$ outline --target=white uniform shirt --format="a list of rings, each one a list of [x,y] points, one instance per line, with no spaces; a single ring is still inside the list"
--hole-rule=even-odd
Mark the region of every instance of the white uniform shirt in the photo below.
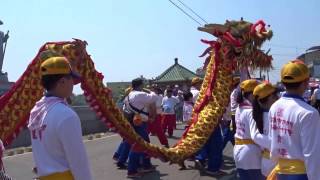
[[[159,94],[159,95],[153,92],[151,94],[155,96],[156,106],[156,108],[157,114],[161,114],[162,113],[162,109],[161,105],[162,105],[163,96]]]
[[[192,92],[193,98],[193,103],[196,103],[198,97],[200,92],[198,89],[192,86],[190,89],[191,94]]]
[[[316,100],[320,100],[320,89],[318,88],[317,87],[314,91],[314,93]]]
[[[244,145],[235,145],[234,148],[234,155],[235,163],[237,168],[246,170],[251,169],[260,169],[261,167],[261,151],[260,147],[254,144],[246,144]],[[239,106],[236,111],[235,117],[236,125],[236,131],[235,138],[242,139],[251,139],[250,130],[250,119],[252,119],[252,108],[251,106],[248,102],[247,105],[239,105]]]
[[[170,98],[167,96],[162,99],[162,104],[163,112],[166,114],[175,114],[175,106],[179,103],[179,99],[178,99],[175,97],[170,97]]]
[[[279,96],[282,97],[285,93],[285,91],[281,91],[280,93],[279,91]]]
[[[230,96],[230,103],[231,113],[234,115],[238,106],[237,99],[238,94],[239,90],[238,88],[235,88],[232,92]]]
[[[183,109],[183,121],[187,121],[191,120],[192,115],[193,107],[192,103],[188,102],[184,102]]]
[[[298,159],[304,161],[306,167],[308,179],[311,180],[318,180],[320,176],[319,166],[320,167],[320,119],[318,111],[314,108],[303,101],[301,97],[297,98],[289,97],[286,94],[273,104],[269,113],[269,120],[271,123],[269,136],[271,137],[271,158],[276,159],[280,158],[289,159]]]
[[[306,101],[310,101],[311,95],[311,90],[306,90],[303,95],[304,100]]]
[[[135,112],[130,106],[129,103],[130,100],[130,104],[136,108],[143,111],[144,112],[148,113],[148,105],[149,105],[156,102],[156,96],[153,94],[149,94],[145,92],[132,90],[129,94],[125,99],[124,101],[125,105],[125,107]],[[144,114],[140,114],[142,118],[143,121],[148,121],[148,116]]]
[[[268,112],[263,112],[263,134],[260,133],[257,127],[256,123],[252,117],[250,120],[250,130],[251,138],[256,144],[260,146],[261,150],[268,149],[266,150],[270,151],[271,144],[271,140],[269,136],[268,137],[269,131],[269,125]],[[261,165],[261,171],[264,176],[268,176],[271,171],[272,171],[276,164],[276,162],[271,160],[271,159],[262,158]]]
[[[82,133],[79,116],[67,105],[60,103],[56,103],[49,111],[43,121],[44,126],[41,131],[35,131],[31,132],[32,147],[34,160],[38,171],[38,176],[45,176],[53,173],[71,170],[72,173],[75,180],[92,180],[89,164],[85,148],[82,139]]]

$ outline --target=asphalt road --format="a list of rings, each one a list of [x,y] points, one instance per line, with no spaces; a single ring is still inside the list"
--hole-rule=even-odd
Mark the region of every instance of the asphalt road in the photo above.
[[[121,180],[126,179],[127,170],[118,170],[113,161],[112,156],[117,146],[121,140],[121,137],[116,134],[109,133],[102,137],[102,138],[90,140],[91,141],[86,140],[85,142],[91,167],[93,174],[95,180]],[[164,163],[156,159],[152,159],[152,163],[157,166],[157,171],[143,176],[140,180],[206,180],[219,179],[224,180],[231,179],[235,179],[235,170],[232,158],[232,147],[229,143],[224,152],[224,166],[222,169],[225,173],[224,175],[217,177],[210,176],[194,168],[194,163],[186,160],[187,170],[179,170],[179,166],[175,165],[169,165],[168,163]],[[19,155],[4,157],[4,163],[6,171],[9,175],[17,180],[29,180],[36,176],[30,170],[35,166],[32,157],[32,152]],[[174,134],[177,138],[182,134],[183,130],[175,130]],[[156,144],[160,144],[159,143],[156,137],[151,137],[151,141]],[[170,144],[173,144],[178,138],[168,140]]]

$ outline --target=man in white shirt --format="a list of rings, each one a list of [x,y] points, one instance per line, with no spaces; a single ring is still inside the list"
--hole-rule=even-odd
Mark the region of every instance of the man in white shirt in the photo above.
[[[182,122],[183,120],[183,106],[184,102],[183,91],[179,90],[178,89],[177,94],[176,96],[173,96],[179,100],[179,102],[176,106],[175,113],[176,111],[176,118],[177,122]],[[176,127],[175,128],[176,130]]]
[[[319,111],[320,109],[320,91],[319,87],[318,87],[314,90],[313,95],[315,99],[314,107]]]
[[[123,139],[119,145],[116,151],[113,156],[113,160],[115,160],[117,165],[118,169],[127,169],[127,165],[126,164],[129,154],[131,148],[131,144],[125,139],[123,137]],[[126,116],[128,115],[125,110],[124,101],[125,99],[132,90],[132,89],[133,88],[129,87],[127,88],[126,88],[123,96],[121,99],[122,104],[121,109],[124,114],[124,116],[128,119],[130,119],[131,118]],[[132,122],[130,122],[131,124],[132,126]]]
[[[196,77],[192,79],[191,84],[190,92],[193,94],[193,103],[196,103],[196,101],[199,95],[201,86],[203,81],[198,77]]]
[[[175,128],[176,120],[175,108],[179,101],[178,99],[172,96],[172,89],[167,89],[167,93],[166,97],[164,97],[162,101],[163,115],[163,122],[162,120],[163,125],[163,129],[165,132],[168,128],[168,133],[169,137],[172,137],[174,128]]]
[[[311,105],[311,98],[312,94],[311,93],[311,89],[308,88],[305,92],[304,91],[303,97],[306,102]]]
[[[228,142],[229,140],[234,146],[234,135],[236,130],[235,115],[236,110],[238,106],[237,99],[237,98],[239,91],[240,77],[234,77],[233,80],[233,86],[234,90],[232,92],[230,96],[230,102],[228,106],[225,111],[224,115],[223,115],[221,123],[221,127],[223,135],[223,150]]]
[[[85,148],[82,139],[82,133],[80,120],[76,113],[69,107],[65,99],[71,96],[74,83],[74,78],[79,78],[72,72],[71,67],[66,58],[62,57],[52,57],[45,60],[41,65],[40,71],[41,73],[41,82],[46,91],[46,95],[39,100],[31,111],[28,125],[31,135],[33,154],[37,172],[39,179],[91,180],[92,178]]]
[[[147,123],[154,120],[156,116],[156,99],[155,95],[147,93],[142,91],[143,89],[143,79],[139,78],[132,80],[132,90],[125,99],[124,102],[125,106],[124,111],[129,114],[130,112],[133,116],[127,115],[128,119],[132,124],[137,134],[141,136],[145,141],[150,142],[149,136],[147,130]],[[132,144],[131,149],[129,154],[128,171],[127,178],[134,178],[141,177],[143,173],[151,172],[155,170],[154,166],[151,163],[150,157],[144,153],[144,149],[140,149],[142,148],[136,144]],[[143,160],[142,165],[143,169],[137,171],[140,164],[141,159]]]
[[[233,116],[234,116],[237,108],[238,107],[237,98],[239,91],[240,91],[238,87],[237,86],[235,87],[234,88],[230,96],[230,110]]]
[[[154,85],[151,93],[155,96],[156,102],[156,117],[154,121],[149,123],[148,126],[148,131],[152,134],[157,136],[159,140],[162,145],[168,148],[169,146],[168,140],[166,136],[162,127],[162,121],[161,123],[162,117],[162,103],[163,97],[161,93],[162,91],[160,88],[155,85]]]
[[[320,139],[320,117],[317,110],[305,102],[302,96],[308,86],[309,76],[309,71],[307,66],[300,60],[296,60],[288,63],[281,69],[281,80],[286,88],[285,94],[271,106],[269,113],[269,121],[271,122],[269,135],[271,139],[271,145],[270,154],[272,159],[277,161],[278,164],[274,171],[273,175],[276,174],[278,180],[296,179],[303,180],[318,180],[320,176],[319,166],[320,168]]]

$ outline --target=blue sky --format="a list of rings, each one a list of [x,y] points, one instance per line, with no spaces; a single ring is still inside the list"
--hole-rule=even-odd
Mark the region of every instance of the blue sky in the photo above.
[[[173,58],[178,57],[180,64],[194,71],[203,64],[203,60],[197,57],[207,47],[200,42],[200,38],[211,39],[211,36],[197,30],[198,25],[183,14],[167,0],[92,0],[88,1],[80,0],[30,0],[26,1],[10,0],[1,0],[0,19],[5,22],[0,28],[4,32],[10,29],[10,38],[8,42],[4,65],[4,71],[8,72],[10,81],[17,80],[34,57],[41,45],[48,41],[54,41],[71,40],[71,38],[77,38],[85,40],[89,43],[88,51],[92,56],[98,70],[105,75],[104,81],[128,81],[140,75],[150,78],[155,77],[161,73],[174,62]],[[315,45],[320,45],[320,15],[319,11],[320,1],[316,0],[271,0],[267,1],[245,0],[238,1],[232,0],[181,0],[191,7],[210,23],[222,23],[227,19],[239,19],[244,16],[245,20],[254,21],[262,19],[274,30],[274,37],[265,47],[271,48],[271,52],[274,56],[274,63],[275,69],[270,76],[272,81],[276,82],[279,78],[279,70],[284,63],[302,53],[308,48]],[[80,92],[77,88],[76,92]]]

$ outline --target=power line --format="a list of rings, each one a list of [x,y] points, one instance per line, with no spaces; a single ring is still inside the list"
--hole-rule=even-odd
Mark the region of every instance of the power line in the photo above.
[[[294,49],[297,51],[298,49],[302,50],[306,50],[307,48],[304,47],[292,46],[282,44],[266,43],[268,45],[275,47],[283,48]],[[190,11],[205,23],[208,24],[210,24],[196,12],[189,6],[187,4],[180,0],[176,0],[187,9]],[[169,0],[171,3],[186,15],[194,21],[200,25],[202,24],[198,21],[184,10],[179,6],[176,4],[171,0]]]
[[[187,16],[195,22],[201,26],[202,26],[202,24],[194,18],[180,7],[171,0],[167,0],[170,2],[177,8]]]
[[[275,47],[283,48],[296,49],[301,49],[305,50],[308,48],[294,46],[290,46],[281,44],[267,43],[265,44],[268,45]]]
[[[282,54],[274,53],[270,53],[270,55],[275,56],[286,56],[289,57],[296,56],[298,55],[292,54]]]
[[[189,10],[195,15],[199,18],[204,22],[207,24],[209,23],[197,13],[191,8],[183,2],[180,0],[178,0],[183,6]]]
[[[302,50],[306,50],[308,48],[294,46],[290,46],[282,44],[266,43],[266,45],[268,45],[272,47],[285,48],[290,49],[294,49],[296,50],[296,54],[273,54],[271,55],[278,56],[285,56],[289,57],[294,56],[298,56],[298,49]],[[171,0],[168,1],[171,3],[188,17],[201,26],[203,25],[198,21],[198,20],[188,13],[178,5]],[[190,11],[205,23],[207,24],[209,23],[196,12],[190,7],[182,1],[180,0],[176,0],[187,9]]]

